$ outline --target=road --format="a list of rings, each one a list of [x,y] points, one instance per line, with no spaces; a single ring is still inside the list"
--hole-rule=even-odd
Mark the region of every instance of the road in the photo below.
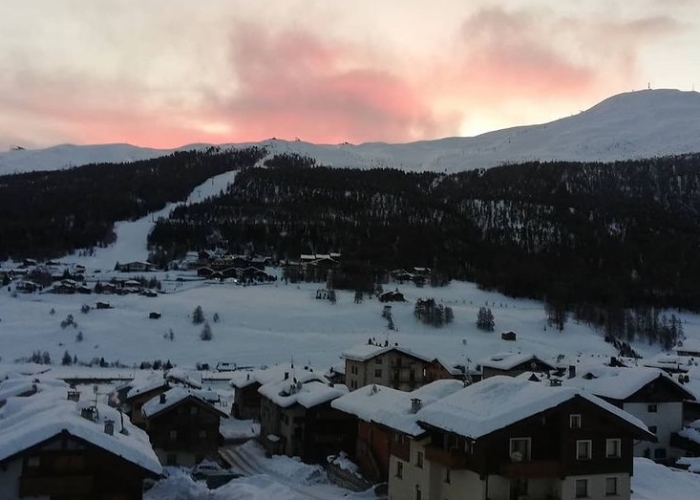
[[[250,476],[259,474],[270,476],[274,481],[286,486],[300,495],[305,499],[312,500],[346,500],[354,498],[370,499],[367,494],[355,493],[348,490],[344,490],[334,485],[321,483],[317,485],[311,486],[304,485],[290,480],[286,477],[275,473],[272,462],[268,468],[256,457],[241,451],[237,445],[220,447],[219,452],[220,456],[232,467],[234,471]],[[375,499],[381,500],[380,496]]]

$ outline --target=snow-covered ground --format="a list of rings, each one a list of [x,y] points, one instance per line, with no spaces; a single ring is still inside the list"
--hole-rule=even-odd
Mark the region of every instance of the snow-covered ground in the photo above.
[[[646,90],[614,96],[577,115],[544,124],[510,128],[467,138],[459,137],[403,144],[368,143],[360,144],[317,145],[299,141],[267,140],[257,144],[266,146],[271,154],[289,151],[311,156],[320,163],[340,167],[391,167],[409,170],[432,170],[440,172],[452,172],[531,160],[609,161],[696,152],[700,149],[697,139],[700,134],[700,93],[674,90]],[[153,158],[175,150],[157,150],[121,144],[91,146],[62,145],[42,150],[23,150],[0,153],[0,174],[39,170],[51,170],[97,162],[123,162]],[[188,145],[178,149],[204,149],[208,145]]]

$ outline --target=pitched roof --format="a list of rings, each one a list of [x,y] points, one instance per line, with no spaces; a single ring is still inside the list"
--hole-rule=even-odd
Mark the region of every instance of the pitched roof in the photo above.
[[[551,364],[539,358],[534,354],[530,353],[499,353],[478,361],[478,364],[483,367],[487,367],[502,370],[509,370],[523,363],[530,361],[543,363],[550,366],[554,369],[555,367]]]
[[[548,387],[542,384],[505,376],[495,376],[467,387],[419,411],[418,416],[419,422],[475,439],[479,438],[541,412],[555,407],[578,396],[592,403],[637,428],[646,435],[652,437],[645,424],[635,417],[593,395],[572,387]]]
[[[414,437],[421,434],[425,431],[417,424],[417,414],[411,411],[413,399],[420,399],[421,408],[429,405],[463,388],[462,382],[455,380],[441,380],[433,382],[411,392],[407,392],[379,385],[368,385],[340,397],[331,402],[331,406],[346,413],[352,414],[365,421],[378,423]]]
[[[124,427],[128,434],[120,433],[121,416],[117,410],[101,404],[97,404],[99,419],[94,421],[81,416],[81,410],[92,403],[67,401],[65,390],[56,389],[43,392],[24,398],[9,398],[0,412],[0,461],[6,460],[30,448],[65,432],[126,460],[154,474],[160,474],[162,469],[145,432],[131,424],[127,418],[123,419]],[[115,429],[112,435],[104,433],[104,422],[108,419],[115,422]]]
[[[342,353],[342,357],[347,360],[351,360],[364,362],[391,351],[395,351],[408,356],[413,357],[428,363],[432,361],[432,359],[403,347],[396,345],[377,345],[367,343],[369,344],[362,344],[349,348]]]
[[[303,371],[312,371],[312,369],[305,367],[295,367],[293,363],[283,363],[274,366],[251,370],[242,370],[236,371],[231,374],[230,384],[232,387],[241,389],[257,383],[262,385],[277,380],[283,380],[286,372],[289,376],[293,377],[295,373],[300,373]]]
[[[131,399],[137,396],[162,388],[167,389],[169,386],[168,381],[161,376],[156,374],[154,374],[143,380],[136,380],[132,381],[131,390],[130,388],[126,395],[127,400]]]
[[[659,379],[664,379],[687,395],[687,399],[696,399],[693,395],[675,380],[660,369],[645,367],[616,368],[602,366],[586,371],[596,378],[576,377],[564,380],[563,384],[585,390],[597,396],[622,401],[628,398],[649,384]]]
[[[222,416],[228,419],[228,415],[216,408],[207,401],[207,396],[210,391],[200,391],[179,387],[175,387],[147,401],[142,407],[142,413],[145,418],[152,418],[164,412],[188,399],[194,399],[201,405]]]
[[[271,400],[278,406],[285,408],[297,404],[306,408],[310,408],[333,400],[349,392],[345,385],[332,385],[325,377],[309,371],[305,371],[294,377],[277,381],[270,382],[261,386],[258,391],[261,395]]]

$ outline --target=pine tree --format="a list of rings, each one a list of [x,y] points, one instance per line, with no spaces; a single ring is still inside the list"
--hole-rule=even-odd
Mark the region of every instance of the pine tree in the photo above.
[[[71,365],[73,363],[73,359],[66,349],[62,358],[62,365],[67,366]]]
[[[486,331],[493,331],[495,327],[495,322],[494,317],[492,312],[489,307],[482,306],[478,311],[476,324],[479,329]]]
[[[192,321],[195,325],[204,323],[205,319],[202,307],[199,305],[194,309],[192,317]]]
[[[200,335],[200,339],[204,341],[208,341],[212,340],[213,336],[213,334],[210,326],[208,322],[205,322],[201,332]]]

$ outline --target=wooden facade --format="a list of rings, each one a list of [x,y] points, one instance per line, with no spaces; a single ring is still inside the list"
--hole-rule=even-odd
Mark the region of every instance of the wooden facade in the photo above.
[[[227,415],[205,402],[194,396],[190,396],[160,412],[146,418],[146,429],[155,452],[162,464],[171,465],[192,466],[207,458],[212,458],[216,456],[221,440],[219,429],[221,417],[227,418]]]
[[[16,490],[19,498],[43,497],[53,500],[142,500],[143,478],[154,476],[151,472],[89,442],[63,431],[63,432],[18,454],[3,461],[2,468],[12,468],[11,463],[21,464],[21,473]]]
[[[414,451],[404,450],[399,454],[392,450],[392,462],[401,461],[403,470],[410,469],[417,478],[411,478],[427,498],[453,497],[456,485],[469,483],[474,489],[474,496],[463,492],[459,498],[482,498],[482,494],[494,500],[516,500],[520,498],[575,498],[574,490],[577,479],[585,478],[587,489],[590,480],[590,498],[604,498],[598,493],[607,479],[614,478],[617,490],[614,498],[629,498],[629,491],[625,489],[633,472],[633,447],[635,439],[653,439],[650,435],[623,419],[580,396],[576,396],[557,406],[530,416],[496,431],[474,439],[422,424],[427,429],[429,438],[421,443],[413,441]],[[404,480],[390,477],[390,498],[399,498],[406,493]],[[426,464],[416,468],[414,452],[421,455],[420,462],[425,460]],[[431,481],[434,476],[442,477],[444,481]]]

